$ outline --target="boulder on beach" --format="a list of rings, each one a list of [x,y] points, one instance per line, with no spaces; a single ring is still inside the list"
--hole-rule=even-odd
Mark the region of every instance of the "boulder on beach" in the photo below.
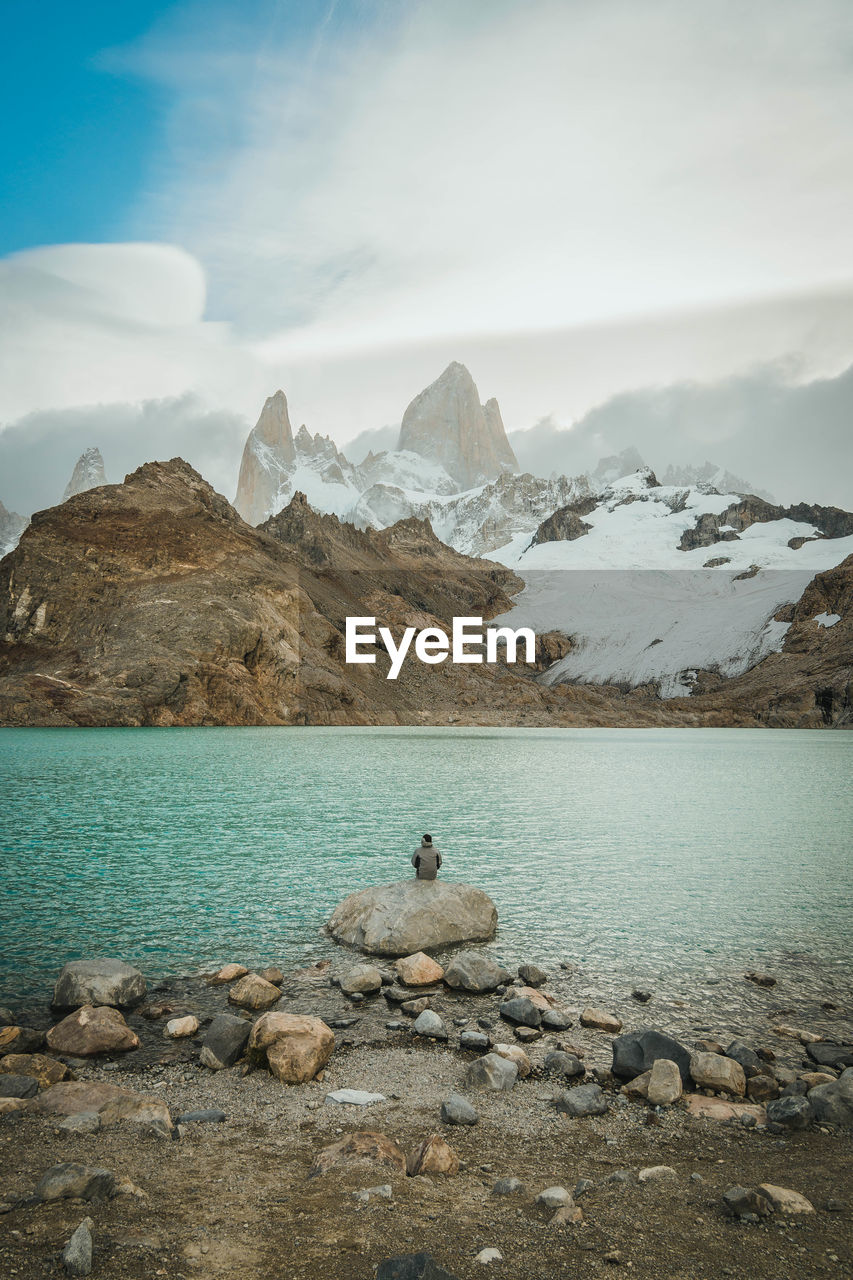
[[[271,1073],[282,1083],[293,1084],[304,1083],[314,1078],[325,1066],[332,1054],[335,1042],[334,1033],[320,1018],[304,1015],[294,1015],[274,1012],[263,1014],[252,1027],[248,1043],[249,1052],[257,1056],[265,1056]]]
[[[92,1007],[88,1005],[76,1010],[47,1032],[46,1040],[49,1048],[55,1052],[80,1057],[87,1057],[110,1052],[125,1052],[139,1047],[139,1039],[127,1024],[119,1010],[109,1006]]]
[[[327,925],[327,931],[333,939],[370,954],[401,957],[420,951],[427,952],[462,942],[487,940],[493,936],[497,925],[497,909],[486,893],[470,885],[440,881],[424,881],[413,878],[392,884],[364,889],[349,896],[337,907]]]
[[[138,1004],[146,995],[146,983],[141,971],[118,959],[99,958],[68,962],[62,970],[54,988],[53,1007],[61,1009],[74,1009],[85,1005],[127,1008]]]

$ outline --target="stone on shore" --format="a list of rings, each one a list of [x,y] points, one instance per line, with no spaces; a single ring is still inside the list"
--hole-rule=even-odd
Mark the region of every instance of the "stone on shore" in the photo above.
[[[22,1054],[12,1053],[0,1058],[0,1072],[30,1076],[35,1078],[40,1088],[45,1089],[56,1083],[67,1078],[70,1070],[64,1063],[41,1054]]]
[[[187,1015],[187,1016],[176,1018],[167,1022],[166,1027],[166,1034],[171,1038],[176,1039],[190,1037],[196,1034],[199,1029],[199,1019],[193,1015]]]
[[[518,1069],[515,1063],[495,1053],[488,1053],[468,1066],[464,1079],[464,1086],[469,1089],[481,1089],[495,1091],[510,1091],[515,1084],[518,1076]]]
[[[217,972],[208,978],[208,985],[223,985],[234,981],[244,976],[249,972],[247,967],[234,963],[228,963],[220,968]]]
[[[45,1040],[45,1032],[36,1029],[10,1025],[0,1030],[0,1054],[7,1055],[11,1053],[22,1054],[28,1054],[36,1052],[44,1046]]]
[[[685,1047],[671,1037],[653,1029],[643,1028],[618,1036],[612,1043],[613,1062],[611,1072],[620,1079],[629,1080],[651,1069],[656,1059],[663,1058],[676,1062],[680,1072],[683,1086],[690,1085],[690,1053]]]
[[[272,1012],[263,1014],[251,1029],[248,1046],[251,1053],[265,1057],[271,1072],[280,1082],[290,1084],[304,1083],[314,1078],[325,1066],[332,1054],[335,1042],[334,1033],[319,1017]]]
[[[200,1063],[214,1070],[222,1070],[234,1065],[243,1055],[252,1029],[251,1023],[235,1015],[224,1013],[214,1018],[207,1031],[200,1053]]]
[[[748,1116],[758,1124],[764,1124],[766,1117],[763,1106],[744,1103],[735,1103],[719,1097],[707,1097],[703,1095],[687,1093],[683,1095],[689,1113],[692,1117],[722,1121],[741,1119]]]
[[[532,1069],[530,1060],[526,1052],[520,1046],[502,1043],[496,1043],[493,1048],[492,1052],[516,1064],[519,1078],[524,1079],[530,1075]]]
[[[340,980],[340,989],[345,995],[362,994],[372,994],[380,990],[382,986],[382,976],[380,971],[376,966],[368,964],[358,964],[346,972]]]
[[[682,1096],[682,1086],[681,1075],[677,1065],[674,1061],[667,1059],[657,1059],[654,1063],[650,1072],[647,1093],[647,1099],[652,1105],[661,1106],[670,1106]]]
[[[33,1099],[31,1109],[39,1113],[69,1116],[96,1112],[103,1127],[120,1121],[147,1124],[164,1133],[171,1133],[173,1127],[168,1107],[164,1100],[156,1095],[139,1094],[105,1082],[89,1081],[62,1081],[50,1087]]]
[[[587,1007],[582,1012],[580,1016],[580,1022],[582,1026],[601,1030],[616,1035],[622,1028],[622,1022],[617,1017],[597,1008]]]
[[[63,968],[56,983],[52,1003],[55,1008],[72,1009],[84,1006],[108,1006],[125,1008],[134,1006],[144,999],[147,989],[145,979],[139,970],[118,959],[93,959],[68,962]]]
[[[806,1051],[809,1057],[818,1065],[841,1069],[853,1067],[853,1045],[840,1045],[823,1042],[811,1042],[806,1047]]]
[[[91,1233],[94,1226],[93,1220],[87,1217],[78,1226],[66,1244],[62,1252],[61,1258],[66,1274],[71,1277],[84,1277],[90,1275],[92,1268],[93,1242]]]
[[[471,1030],[466,1030],[460,1033],[459,1044],[461,1049],[475,1051],[481,1053],[488,1051],[490,1042],[488,1035],[481,1031]]]
[[[543,1028],[560,1031],[569,1029],[572,1025],[572,1017],[564,1011],[556,1008],[551,1008],[542,1013],[542,1019],[541,1024]]]
[[[576,1056],[561,1050],[553,1050],[546,1055],[543,1065],[545,1072],[567,1078],[571,1078],[584,1075],[584,1067]]]
[[[768,1200],[775,1211],[784,1214],[792,1215],[814,1213],[814,1207],[808,1199],[796,1191],[771,1184],[760,1184],[756,1190]]]
[[[394,966],[397,976],[404,985],[419,987],[432,985],[441,981],[444,976],[444,969],[422,951],[396,960]]]
[[[439,1265],[429,1253],[423,1252],[416,1254],[401,1255],[386,1259],[379,1263],[373,1280],[456,1280],[455,1276]]]
[[[44,1174],[34,1190],[34,1195],[40,1202],[45,1203],[62,1199],[107,1200],[115,1194],[116,1180],[115,1175],[107,1169],[87,1166],[76,1162],[65,1162],[52,1167]]]
[[[0,1074],[0,1098],[23,1099],[33,1098],[38,1091],[38,1081],[32,1076],[15,1074],[9,1072]]]
[[[127,1025],[123,1016],[116,1008],[105,1005],[97,1007],[86,1005],[76,1010],[47,1032],[46,1038],[49,1048],[55,1052],[80,1057],[89,1057],[105,1053],[130,1051],[139,1047],[139,1038]]]
[[[419,1144],[407,1159],[406,1171],[408,1175],[413,1177],[422,1174],[456,1175],[459,1171],[459,1159],[457,1154],[440,1134],[431,1134]]]
[[[330,1168],[341,1165],[350,1166],[367,1162],[389,1167],[403,1175],[406,1170],[406,1158],[398,1143],[376,1131],[355,1131],[317,1153],[309,1170],[309,1177],[314,1177],[327,1172]]]
[[[412,1026],[412,1034],[421,1037],[446,1041],[448,1037],[448,1032],[441,1018],[433,1011],[428,1008],[420,1012]]]
[[[479,1120],[478,1112],[468,1100],[459,1094],[451,1093],[443,1102],[441,1108],[441,1119],[446,1124],[471,1126],[477,1124]]]
[[[255,973],[248,973],[232,985],[227,996],[229,1003],[253,1011],[268,1009],[281,998],[281,990]]]
[[[337,941],[371,954],[390,956],[408,956],[419,951],[430,952],[445,946],[470,941],[485,941],[493,936],[497,923],[497,909],[487,894],[469,885],[438,880],[426,881],[413,878],[391,884],[363,889],[349,896],[336,909],[327,925],[328,932]]]
[[[768,1102],[766,1109],[766,1117],[768,1122],[795,1131],[807,1128],[815,1118],[814,1112],[810,1098],[800,1095],[787,1095]]]
[[[725,1056],[735,1060],[743,1067],[747,1080],[756,1075],[762,1074],[766,1069],[766,1065],[752,1049],[740,1040],[733,1040],[725,1050]]]
[[[695,1083],[701,1087],[742,1097],[746,1092],[746,1077],[743,1067],[733,1059],[713,1053],[695,1052],[690,1055],[690,1072]]]
[[[812,1108],[816,1121],[823,1123],[830,1123],[843,1128],[853,1127],[853,1068],[846,1068],[837,1080],[814,1087],[808,1094],[808,1101]]]
[[[607,1097],[598,1084],[593,1083],[576,1086],[558,1095],[555,1101],[557,1111],[572,1118],[579,1118],[606,1114],[608,1107]]]
[[[16,1112],[27,1110],[31,1108],[31,1103],[29,1099],[4,1097],[0,1097],[0,1115],[10,1114]]]
[[[514,997],[500,1004],[499,1009],[500,1016],[506,1020],[516,1025],[525,1026],[535,1029],[540,1027],[542,1018],[541,1011],[528,997]]]
[[[556,1185],[549,1187],[538,1193],[535,1199],[536,1204],[550,1210],[554,1210],[564,1207],[574,1207],[574,1202],[571,1193],[563,1186]]]
[[[526,963],[519,966],[518,971],[518,975],[527,986],[535,988],[541,986],[548,981],[548,975],[535,964]]]
[[[454,956],[444,973],[444,983],[453,989],[466,991],[476,994],[488,993],[507,983],[512,978],[508,971],[488,956],[472,951],[463,951]]]

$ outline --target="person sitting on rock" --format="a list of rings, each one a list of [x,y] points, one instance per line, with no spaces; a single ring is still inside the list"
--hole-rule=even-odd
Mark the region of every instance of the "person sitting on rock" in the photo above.
[[[421,844],[414,852],[411,861],[416,870],[417,878],[423,880],[436,880],[437,872],[442,864],[442,858],[440,850],[433,843],[431,835],[425,834],[422,838]]]

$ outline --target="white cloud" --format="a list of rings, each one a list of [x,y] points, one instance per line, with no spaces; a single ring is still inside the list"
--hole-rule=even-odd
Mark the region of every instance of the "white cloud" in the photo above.
[[[374,23],[358,34],[329,25],[310,59],[265,40],[247,73],[247,49],[228,55],[211,43],[210,73],[233,87],[237,123],[210,157],[210,97],[198,91],[205,74],[205,52],[194,47],[189,92],[181,92],[186,66],[173,45],[146,47],[141,65],[167,79],[177,96],[167,191],[156,194],[164,238],[188,245],[209,267],[215,308],[267,340],[265,354],[286,359],[439,337],[540,330],[806,290],[853,278],[853,248],[847,224],[853,188],[853,78],[850,73],[853,9],[841,0],[758,0],[747,7],[727,0],[712,6],[692,0],[518,0],[479,6],[437,1],[404,8],[389,22],[387,5],[373,6]]]
[[[229,326],[204,320],[205,291],[204,272],[196,258],[173,246],[152,244],[56,245],[0,259],[0,425],[33,411],[181,395],[189,391],[201,394],[211,403],[247,411],[268,395],[269,372],[244,343],[235,338]]]

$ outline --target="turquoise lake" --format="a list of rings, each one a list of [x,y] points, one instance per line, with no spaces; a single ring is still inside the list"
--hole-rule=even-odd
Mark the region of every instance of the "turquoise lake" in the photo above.
[[[409,856],[423,831],[431,831],[445,854],[445,878],[475,883],[495,898],[501,923],[492,950],[508,962],[572,960],[603,974],[655,977],[785,962],[832,967],[835,976],[849,971],[853,925],[853,735],[825,732],[726,730],[234,729],[0,730],[0,999],[44,999],[65,960],[99,953],[138,963],[149,978],[193,971],[229,960],[290,966],[334,954],[320,927],[338,901],[354,889],[411,875]]]

